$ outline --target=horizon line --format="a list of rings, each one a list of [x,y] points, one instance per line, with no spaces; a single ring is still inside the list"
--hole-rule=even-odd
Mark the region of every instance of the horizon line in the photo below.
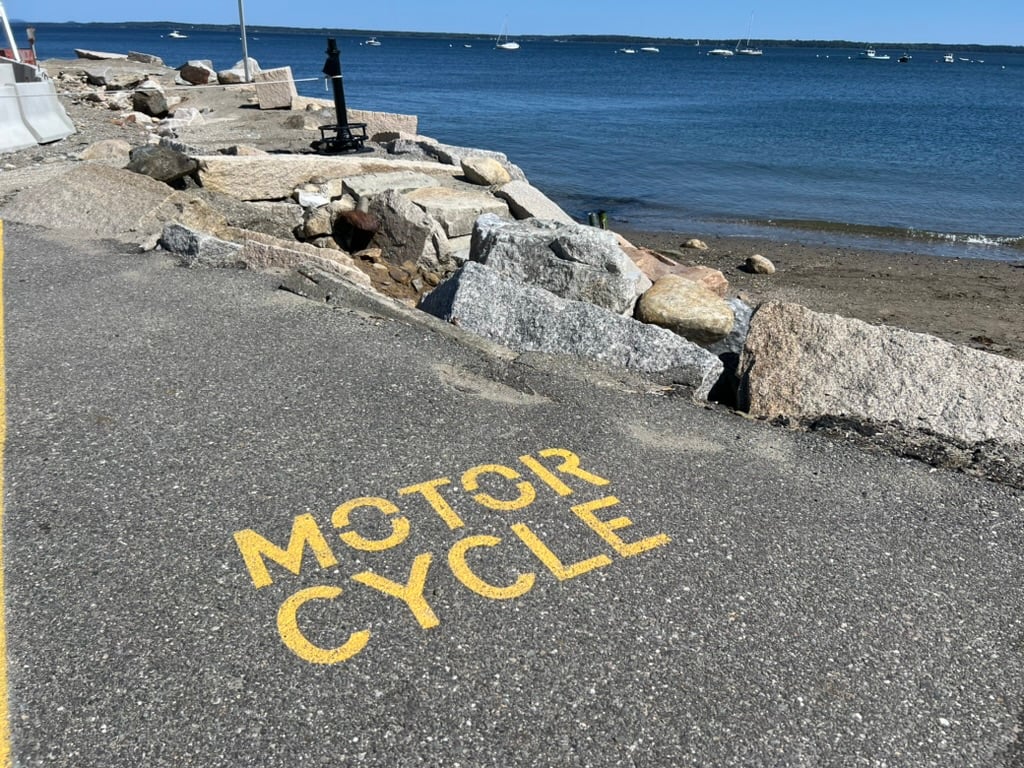
[[[860,48],[864,47],[969,48],[1016,50],[1024,51],[1024,46],[1007,43],[985,43],[963,42],[956,43],[895,41],[871,43],[840,38],[831,39],[807,38],[751,38],[759,44],[784,46],[788,44],[797,44],[801,46],[841,47]],[[418,37],[490,39],[496,36],[491,33],[416,31],[412,30],[360,29],[331,27],[304,27],[249,23],[248,28],[271,31],[306,32],[330,31],[344,34],[410,36]],[[521,40],[611,41],[644,41],[693,46],[705,40],[715,42],[734,39],[730,37],[665,37],[608,33],[595,33],[541,34],[523,33],[515,36]],[[238,27],[238,23],[180,22],[167,20],[145,21],[56,21],[34,22],[22,19],[10,19],[11,25],[104,26],[137,26],[142,27],[165,26],[193,29],[233,29]]]

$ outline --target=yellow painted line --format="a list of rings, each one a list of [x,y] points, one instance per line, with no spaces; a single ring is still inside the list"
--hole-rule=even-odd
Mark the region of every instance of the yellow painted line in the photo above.
[[[4,462],[6,443],[6,409],[5,344],[3,293],[3,221],[0,219],[0,768],[11,768],[11,750],[8,693],[6,631],[5,616],[6,610],[4,596],[3,538],[4,490]]]

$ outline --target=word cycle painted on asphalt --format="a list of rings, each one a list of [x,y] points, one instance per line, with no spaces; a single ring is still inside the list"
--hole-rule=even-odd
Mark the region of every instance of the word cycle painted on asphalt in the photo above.
[[[405,507],[388,498],[358,497],[335,507],[329,522],[338,535],[334,543],[312,513],[294,516],[288,541],[283,547],[250,528],[235,532],[233,536],[253,586],[259,591],[291,578],[340,568],[339,551],[366,557],[390,553],[408,542],[415,527],[409,514],[425,508],[437,516],[449,532],[459,531],[459,537],[443,551],[424,551],[407,558],[407,570],[394,579],[367,568],[349,576],[347,580],[372,594],[387,597],[393,606],[402,606],[424,631],[442,623],[428,599],[426,585],[436,561],[444,558],[454,579],[471,593],[484,599],[497,601],[521,598],[533,589],[539,572],[527,569],[500,583],[482,574],[481,556],[499,561],[510,546],[524,550],[560,583],[588,573],[668,544],[671,539],[663,533],[622,537],[619,533],[635,524],[630,517],[613,515],[619,499],[607,493],[570,506],[567,512],[594,550],[567,563],[557,552],[560,541],[544,540],[530,524],[521,520],[509,522],[509,513],[522,512],[538,501],[538,494],[563,498],[609,486],[610,481],[585,469],[578,455],[563,448],[551,448],[518,457],[520,468],[499,464],[482,464],[463,471],[457,484],[446,476],[406,486],[395,491]],[[372,641],[373,630],[365,628],[352,631],[339,646],[325,647],[310,639],[310,634],[324,634],[324,627],[313,627],[299,615],[303,609],[343,599],[346,588],[330,582],[294,590],[279,605],[276,622],[279,638],[292,653],[310,664],[337,665],[361,653]],[[501,513],[506,537],[472,530],[471,522],[489,513]]]

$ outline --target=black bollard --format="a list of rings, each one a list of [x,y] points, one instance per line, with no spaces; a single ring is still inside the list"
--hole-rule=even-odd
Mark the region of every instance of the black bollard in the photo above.
[[[348,119],[339,49],[334,38],[328,38],[327,57],[322,72],[331,79],[337,124],[320,126],[321,139],[312,143],[313,148],[322,153],[329,153],[364,150],[363,144],[367,140],[365,123],[349,123]],[[326,135],[333,130],[334,136]]]

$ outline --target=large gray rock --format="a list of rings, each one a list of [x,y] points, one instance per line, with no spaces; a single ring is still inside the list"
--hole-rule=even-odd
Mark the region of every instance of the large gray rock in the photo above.
[[[991,440],[1024,445],[1024,363],[949,343],[931,336],[811,311],[799,305],[773,302],[762,305],[754,314],[740,362],[740,405],[757,417],[785,416],[803,424],[828,416],[901,425],[909,431],[923,431],[967,442]]]
[[[651,284],[618,245],[616,238],[611,232],[577,224],[534,219],[515,222],[506,221],[492,214],[485,214],[478,219],[474,230],[470,256],[471,260],[486,264],[515,279],[549,291],[562,298],[587,302],[620,314],[631,314],[637,299]]]
[[[132,110],[154,117],[162,118],[168,114],[169,106],[165,93],[161,88],[152,86],[151,81],[146,81],[132,93]]]
[[[566,223],[574,223],[571,217],[539,190],[524,180],[515,180],[497,189],[495,193],[498,197],[506,200],[513,215],[518,219],[524,219],[532,217]]]
[[[370,205],[369,214],[377,220],[379,228],[373,238],[373,245],[382,249],[386,260],[398,266],[409,260],[425,271],[443,272],[450,250],[447,238],[439,224],[401,193],[391,190],[376,197]]]
[[[171,184],[196,172],[198,168],[198,163],[186,155],[164,146],[158,145],[144,145],[131,151],[129,163],[125,166],[126,170],[148,176],[158,181]]]
[[[171,222],[165,226],[160,237],[160,244],[163,249],[176,255],[181,263],[191,267],[200,266],[221,268],[228,267],[242,268],[246,266],[242,254],[243,246],[214,237],[192,229],[176,222]]]
[[[722,371],[722,364],[715,356],[669,331],[614,314],[588,303],[564,300],[545,290],[525,285],[482,264],[467,262],[449,279],[424,298],[419,308],[437,317],[517,351],[532,351],[576,356],[647,373],[672,371],[679,382],[693,388],[695,397],[704,399]]]

